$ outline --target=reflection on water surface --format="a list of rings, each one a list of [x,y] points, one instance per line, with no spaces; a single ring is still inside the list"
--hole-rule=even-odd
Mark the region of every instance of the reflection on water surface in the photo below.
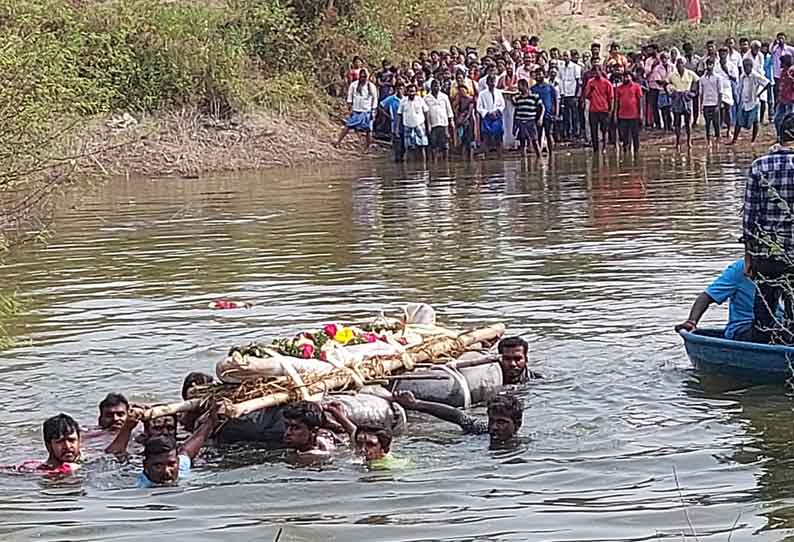
[[[8,464],[41,455],[40,421],[61,409],[93,424],[96,404],[107,391],[122,390],[136,400],[174,400],[186,371],[209,368],[232,344],[287,334],[331,320],[366,317],[407,300],[432,301],[446,322],[468,327],[502,320],[532,341],[531,360],[547,378],[520,391],[526,403],[523,447],[511,452],[488,451],[486,437],[463,437],[452,427],[420,417],[396,444],[395,453],[413,460],[415,468],[393,473],[367,472],[347,453],[318,468],[298,468],[256,449],[240,446],[205,453],[188,486],[148,491],[129,489],[135,473],[98,458],[85,477],[64,484],[5,474],[0,485],[0,535],[5,540],[271,540],[282,526],[282,540],[406,541],[613,540],[680,540],[689,530],[682,501],[701,540],[726,540],[734,523],[733,539],[781,540],[793,529],[790,400],[782,389],[748,388],[693,373],[671,325],[684,317],[695,294],[738,255],[739,211],[749,155],[672,158],[663,152],[645,160],[595,164],[585,155],[561,155],[541,166],[514,161],[443,165],[426,172],[385,163],[195,180],[138,180],[112,182],[89,195],[76,210],[64,206],[51,244],[21,253],[0,272],[0,284],[15,284],[31,310],[12,329],[32,342],[0,355],[0,458]],[[256,302],[253,310],[208,311],[207,301],[220,295]],[[708,321],[725,319],[725,310],[712,309]]]

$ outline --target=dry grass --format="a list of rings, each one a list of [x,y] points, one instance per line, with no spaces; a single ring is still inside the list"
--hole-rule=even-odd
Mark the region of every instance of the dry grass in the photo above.
[[[355,140],[351,137],[346,148],[339,149],[334,146],[338,128],[329,119],[310,115],[292,115],[262,112],[251,113],[222,121],[187,110],[140,118],[138,125],[127,128],[115,128],[108,126],[105,119],[96,121],[79,135],[79,145],[87,149],[101,151],[95,157],[81,161],[78,172],[88,175],[119,176],[196,176],[211,172],[233,171],[292,166],[303,163],[336,160],[355,155],[353,148]]]

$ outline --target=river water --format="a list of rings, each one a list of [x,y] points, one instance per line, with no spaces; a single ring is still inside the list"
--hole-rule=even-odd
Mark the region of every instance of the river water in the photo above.
[[[1,540],[84,541],[270,541],[282,527],[281,541],[511,541],[682,540],[682,534],[702,540],[782,540],[794,529],[794,484],[791,401],[783,388],[757,388],[696,374],[671,327],[686,317],[692,298],[742,252],[738,243],[743,176],[751,154],[720,154],[677,159],[664,149],[650,149],[648,159],[593,162],[590,156],[562,154],[539,166],[515,161],[444,165],[425,170],[382,163],[190,180],[139,179],[103,184],[58,212],[57,231],[46,247],[27,248],[0,270],[0,285],[15,287],[27,310],[11,328],[20,345],[0,355],[0,462],[9,464],[44,455],[39,429],[43,418],[65,410],[86,425],[95,424],[97,403],[108,391],[121,391],[139,401],[174,401],[186,371],[211,368],[231,345],[289,334],[327,322],[366,317],[409,300],[433,302],[444,322],[467,328],[499,321],[531,341],[531,365],[547,378],[520,391],[526,405],[522,447],[513,451],[489,451],[486,437],[464,437],[452,426],[420,417],[395,444],[394,454],[412,459],[413,467],[389,473],[365,471],[347,452],[322,467],[302,468],[245,447],[206,451],[186,486],[154,490],[132,489],[133,473],[97,456],[77,479],[54,482],[27,476],[0,474],[0,536]],[[207,301],[222,296],[256,302],[251,310],[211,311]],[[713,324],[726,319],[725,308],[713,308],[705,319]]]

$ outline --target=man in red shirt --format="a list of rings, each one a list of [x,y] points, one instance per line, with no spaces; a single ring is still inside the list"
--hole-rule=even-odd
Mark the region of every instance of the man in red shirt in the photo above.
[[[637,156],[639,149],[639,135],[642,115],[641,112],[641,99],[643,94],[641,86],[633,80],[629,72],[622,73],[622,84],[615,89],[618,126],[624,153],[628,153],[630,143],[632,147],[634,155]]]
[[[602,151],[606,152],[607,139],[606,134],[609,122],[608,121],[613,108],[614,96],[614,91],[612,83],[604,77],[603,69],[599,64],[592,67],[595,71],[595,75],[587,84],[584,95],[586,100],[590,102],[589,119],[593,149],[597,153],[599,149],[599,134],[603,141],[603,147]]]

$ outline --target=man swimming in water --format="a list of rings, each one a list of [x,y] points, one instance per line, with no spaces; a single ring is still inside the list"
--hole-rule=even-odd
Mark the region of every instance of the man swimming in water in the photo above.
[[[151,435],[145,440],[143,454],[144,458],[143,471],[139,476],[137,487],[147,488],[176,482],[180,478],[186,477],[190,472],[193,460],[198,454],[207,441],[218,424],[218,416],[217,409],[213,407],[208,412],[196,431],[180,446],[177,442],[175,436],[167,432],[159,432]],[[140,422],[142,415],[141,411],[134,409],[129,412],[126,420],[113,441],[106,450],[107,453],[115,455],[120,458],[126,457],[131,434]]]
[[[129,409],[129,402],[123,395],[116,393],[109,393],[99,404],[99,409],[98,424],[101,430],[115,432],[121,429],[126,419]]]
[[[180,447],[174,438],[164,435],[151,438],[147,440],[144,449],[143,471],[139,475],[137,484],[138,488],[150,488],[155,486],[175,483],[181,479],[185,479],[190,473],[194,459],[200,452],[218,424],[218,418],[217,409],[211,408],[208,416],[197,429]]]
[[[62,413],[46,420],[43,425],[43,438],[48,454],[47,461],[27,461],[18,467],[19,471],[37,472],[50,475],[66,475],[74,473],[78,467],[78,463],[81,459],[81,447],[80,428],[77,422],[68,415]]]
[[[425,413],[460,426],[465,434],[489,434],[491,447],[502,447],[514,443],[522,423],[523,413],[523,406],[517,398],[510,396],[497,396],[488,403],[487,407],[488,419],[483,419],[470,416],[458,409],[445,404],[426,401],[417,400],[411,391],[398,391],[393,394],[394,400],[405,409]]]
[[[326,425],[326,419],[322,408],[317,403],[306,401],[296,401],[286,406],[283,411],[284,424],[283,443],[286,448],[293,449],[300,456],[327,456],[335,447],[333,435],[321,429]]]
[[[391,462],[390,452],[393,435],[390,429],[380,426],[373,425],[369,426],[357,426],[348,418],[341,403],[337,402],[332,402],[324,406],[324,410],[335,419],[350,437],[357,453],[369,463],[374,462]]]
[[[528,369],[528,353],[529,347],[527,342],[523,339],[519,337],[509,337],[501,340],[498,345],[498,351],[501,357],[500,361],[503,377],[503,384],[507,385],[524,383],[531,379],[541,378],[542,376]]]

